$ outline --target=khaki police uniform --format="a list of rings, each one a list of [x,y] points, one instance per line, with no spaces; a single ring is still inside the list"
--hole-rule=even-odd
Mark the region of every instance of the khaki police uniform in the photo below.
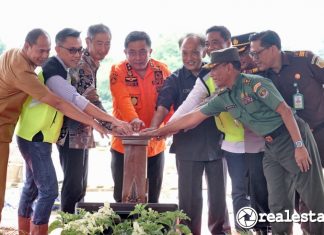
[[[275,111],[279,104],[284,101],[282,97],[270,80],[256,75],[240,74],[237,78],[231,90],[226,89],[202,108],[201,112],[207,115],[217,115],[221,112],[228,111],[235,119],[239,121],[259,135],[264,136],[268,142],[266,142],[265,154],[263,162],[264,172],[267,180],[269,195],[269,206],[272,213],[281,213],[285,215],[285,210],[293,211],[293,193],[292,188],[297,190],[308,207],[315,213],[324,213],[324,199],[323,177],[321,169],[319,156],[315,141],[308,125],[300,118],[296,118],[301,134],[302,138],[309,153],[312,163],[310,169],[306,172],[301,172],[295,160],[295,154],[294,144],[286,128],[280,115]],[[291,223],[272,223],[272,230],[274,234],[278,233],[291,232]],[[324,223],[314,223],[313,227],[315,234],[324,234]]]

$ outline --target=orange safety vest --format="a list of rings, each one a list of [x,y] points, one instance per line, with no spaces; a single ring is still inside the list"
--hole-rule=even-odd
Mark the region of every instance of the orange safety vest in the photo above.
[[[140,77],[128,62],[127,60],[112,66],[110,76],[110,87],[113,99],[113,115],[117,118],[129,122],[136,118],[141,119],[145,124],[145,128],[149,127],[155,111],[158,92],[162,87],[165,79],[170,75],[170,72],[165,64],[150,58],[144,78]],[[165,150],[165,141],[151,139],[149,142],[148,147],[148,157],[154,156]],[[124,149],[121,140],[115,137],[112,137],[112,149],[113,149],[124,154]]]

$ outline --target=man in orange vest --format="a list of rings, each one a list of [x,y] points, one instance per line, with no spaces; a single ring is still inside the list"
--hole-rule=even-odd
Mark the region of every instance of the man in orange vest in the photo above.
[[[110,76],[110,87],[113,99],[113,113],[116,118],[132,123],[134,131],[138,131],[144,127],[149,127],[154,113],[158,93],[164,82],[164,79],[170,75],[170,72],[165,64],[151,58],[150,57],[152,51],[150,38],[147,33],[140,31],[133,31],[127,35],[124,43],[126,59],[118,64],[112,66]],[[159,198],[163,177],[165,141],[151,140],[148,145],[148,156],[147,175],[149,183],[148,202],[153,203],[157,203]],[[113,137],[111,151],[112,156],[111,167],[114,184],[114,198],[118,203],[122,200],[123,167],[124,161],[124,149],[120,139]]]

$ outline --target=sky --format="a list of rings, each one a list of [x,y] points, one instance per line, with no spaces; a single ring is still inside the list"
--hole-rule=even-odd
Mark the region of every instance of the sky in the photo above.
[[[204,34],[207,28],[214,25],[224,25],[230,30],[233,36],[249,32],[258,32],[264,30],[271,29],[279,33],[284,49],[295,50],[311,50],[316,53],[324,51],[324,36],[323,17],[324,1],[318,0],[239,0],[201,0],[197,1],[189,0],[90,0],[57,0],[53,1],[43,0],[2,0],[0,14],[0,40],[6,44],[7,48],[16,47],[22,47],[26,33],[33,28],[40,27],[46,30],[53,39],[58,31],[66,27],[71,27],[82,31],[83,38],[87,28],[90,24],[103,23],[110,27],[113,35],[112,44],[110,55],[123,58],[123,44],[125,36],[132,30],[145,30],[152,38],[154,51],[154,41],[161,34],[184,34],[191,32]]]

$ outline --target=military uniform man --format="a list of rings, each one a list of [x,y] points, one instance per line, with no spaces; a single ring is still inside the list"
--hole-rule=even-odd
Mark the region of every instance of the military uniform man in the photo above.
[[[250,199],[251,207],[259,213],[269,213],[270,211],[268,205],[268,194],[267,185],[263,170],[262,163],[264,156],[264,140],[262,137],[258,136],[248,128],[244,127],[244,138],[245,152],[244,157],[246,158],[246,162],[248,171],[248,192]],[[249,74],[261,74],[261,71],[257,67],[249,55],[250,47],[249,36],[254,33],[247,33],[241,35],[233,36],[231,40],[232,40],[232,45],[237,48],[239,53],[241,64],[241,72]],[[270,226],[268,222],[258,222],[254,227],[258,235],[259,234],[267,234],[270,229]]]
[[[241,122],[257,134],[264,137],[267,141],[265,147],[265,154],[263,162],[264,170],[268,185],[269,195],[269,204],[271,212],[285,216],[288,209],[292,215],[292,199],[289,194],[291,184],[298,191],[308,207],[316,214],[324,212],[324,197],[323,178],[318,151],[309,126],[301,119],[294,115],[292,111],[270,80],[256,75],[240,74],[240,62],[237,48],[229,48],[212,52],[211,57],[211,74],[218,87],[224,89],[208,103],[196,111],[190,113],[155,131],[147,133],[148,135],[163,136],[169,133],[173,133],[179,130],[193,127],[210,116],[219,114],[224,111],[228,111],[236,120]],[[272,227],[273,234],[291,234],[292,223],[283,223],[273,222]],[[314,225],[314,234],[324,234],[324,224],[317,221]]]
[[[281,41],[279,36],[276,32],[268,30],[263,32],[258,33],[251,36],[251,56],[258,66],[259,69],[265,72],[266,76],[271,79],[289,106],[294,108],[299,116],[307,122],[312,130],[314,137],[318,147],[322,165],[324,168],[324,146],[321,142],[324,138],[324,91],[323,87],[324,79],[324,61],[318,56],[309,51],[281,51]],[[303,202],[299,203],[299,195],[296,193],[296,210],[301,213],[309,211]],[[307,223],[302,223],[302,229],[312,233],[312,230]]]
[[[269,213],[268,202],[268,195],[266,183],[262,167],[262,163],[264,150],[264,139],[257,135],[247,128],[243,128],[241,124],[236,123],[230,114],[225,112],[216,118],[217,128],[225,133],[225,138],[222,142],[222,148],[225,152],[225,157],[227,161],[228,171],[231,178],[232,188],[232,196],[234,215],[243,207],[252,206],[258,212]],[[232,45],[238,48],[240,58],[242,62],[241,67],[242,72],[247,73],[255,73],[259,72],[249,55],[249,37],[252,33],[234,36],[231,38],[230,33],[224,26],[214,26],[206,31],[206,51],[209,57],[212,51],[229,47],[232,40]],[[174,113],[170,120],[173,120],[191,111],[198,106],[203,99],[208,99],[215,94],[215,87],[213,79],[209,75],[210,69],[202,69],[196,82],[193,88],[187,97]],[[263,234],[268,230],[269,223],[257,223],[254,228],[258,233]],[[213,41],[223,42],[221,45],[226,47],[211,47]],[[238,223],[235,223],[236,230],[243,230]],[[248,193],[250,196],[250,200],[248,200]]]

